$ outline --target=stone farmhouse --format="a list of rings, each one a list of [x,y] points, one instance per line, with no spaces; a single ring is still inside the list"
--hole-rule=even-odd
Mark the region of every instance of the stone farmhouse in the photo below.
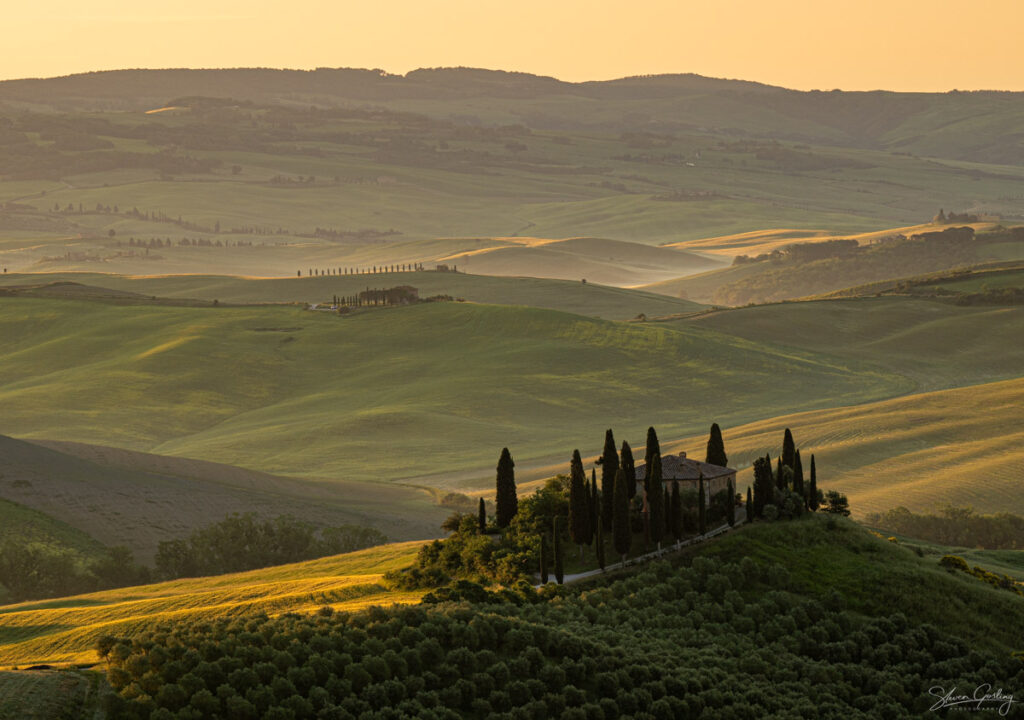
[[[726,489],[731,480],[735,492],[737,470],[710,464],[687,458],[685,451],[675,455],[662,455],[662,472],[663,482],[670,488],[673,481],[679,481],[681,485],[680,489],[690,489],[697,491],[699,478],[703,475],[706,502],[710,503],[711,496]],[[643,482],[645,475],[645,465],[641,463],[636,465],[636,478],[638,486],[638,495],[644,497]]]

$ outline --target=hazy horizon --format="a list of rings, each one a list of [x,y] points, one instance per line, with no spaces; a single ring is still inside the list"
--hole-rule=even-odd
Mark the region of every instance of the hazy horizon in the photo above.
[[[943,92],[951,90],[1024,90],[1012,42],[971,43],[949,31],[958,27],[997,28],[1018,26],[1024,19],[1024,6],[1009,0],[984,0],[976,4],[965,26],[960,4],[949,0],[840,1],[823,5],[784,0],[769,5],[742,0],[727,0],[712,7],[683,7],[665,0],[640,0],[625,7],[607,0],[568,0],[550,8],[538,0],[523,0],[511,15],[504,6],[445,0],[426,6],[407,0],[395,0],[383,7],[348,7],[312,0],[298,0],[284,13],[267,0],[251,2],[182,0],[171,14],[157,7],[102,0],[84,9],[68,0],[13,6],[8,12],[7,61],[0,70],[0,80],[51,77],[119,69],[214,68],[264,67],[307,70],[323,67],[379,68],[396,75],[418,68],[469,67],[531,73],[573,82],[660,74],[693,73],[709,77],[741,79],[800,90]],[[950,42],[970,52],[950,52]]]

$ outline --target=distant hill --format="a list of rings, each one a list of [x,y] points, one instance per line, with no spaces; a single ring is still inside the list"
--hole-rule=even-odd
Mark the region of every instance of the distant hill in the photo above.
[[[182,69],[105,71],[45,79],[8,80],[0,83],[0,102],[14,106],[74,110],[147,110],[174,104],[176,99],[206,96],[261,102],[337,104],[357,103],[403,107],[441,116],[476,117],[478,121],[521,122],[537,128],[595,127],[671,131],[713,128],[741,131],[757,137],[774,137],[847,146],[896,150],[942,157],[1017,164],[1024,162],[1024,143],[1018,133],[1024,114],[1024,93],[996,92],[905,93],[887,92],[795,91],[750,82],[709,78],[691,74],[649,76],[575,83],[530,74],[465,68],[419,69],[404,75],[391,75],[375,69],[323,68],[311,71],[242,68],[196,70]]]
[[[48,537],[86,554],[97,551],[98,546],[128,545],[139,561],[149,563],[160,541],[185,537],[193,530],[218,522],[231,512],[254,512],[266,518],[288,513],[309,522],[325,525],[352,523],[376,526],[395,540],[435,536],[440,519],[449,511],[436,507],[426,493],[402,487],[370,487],[356,482],[325,486],[208,462],[139,453],[113,448],[70,443],[49,443],[45,446],[0,435],[0,497],[42,514],[31,523]],[[7,523],[15,520],[14,509],[2,512]],[[67,527],[64,531],[47,529],[50,517],[55,528]]]

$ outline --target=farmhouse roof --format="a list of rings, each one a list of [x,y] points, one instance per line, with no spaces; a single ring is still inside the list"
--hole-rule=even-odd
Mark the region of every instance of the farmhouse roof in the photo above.
[[[719,466],[687,458],[686,453],[682,452],[677,455],[662,455],[662,476],[664,480],[698,480],[701,473],[706,480],[737,473],[735,469]],[[645,465],[641,463],[636,466],[636,480],[643,480],[645,475]]]

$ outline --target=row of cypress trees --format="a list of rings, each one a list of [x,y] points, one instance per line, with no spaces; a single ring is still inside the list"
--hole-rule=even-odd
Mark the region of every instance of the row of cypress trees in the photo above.
[[[805,510],[816,511],[820,503],[817,482],[815,456],[811,454],[808,483],[805,478],[800,451],[796,446],[790,428],[785,428],[782,453],[778,458],[774,473],[770,454],[755,460],[753,465],[754,473],[753,493],[748,487],[748,523],[757,517],[763,517],[765,506],[772,503],[778,491],[790,491],[803,498]]]

